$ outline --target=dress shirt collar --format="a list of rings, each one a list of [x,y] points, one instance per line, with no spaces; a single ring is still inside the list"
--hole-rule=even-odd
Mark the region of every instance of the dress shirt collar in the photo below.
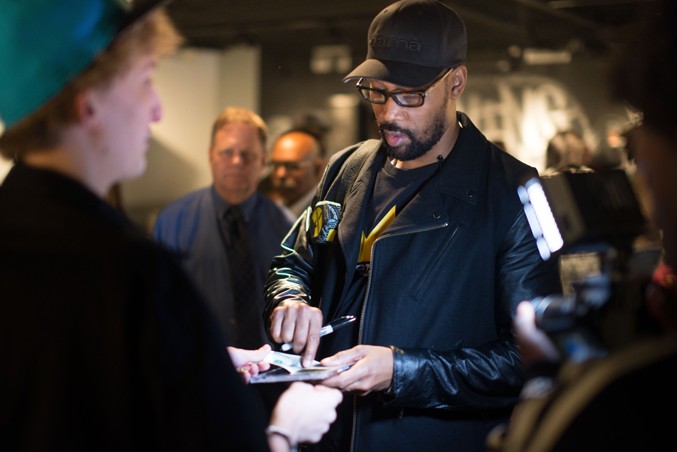
[[[231,205],[218,195],[213,184],[210,190],[215,210],[219,218],[223,218],[226,212],[231,206]],[[255,191],[254,194],[238,205],[239,206],[246,223],[248,223],[252,217],[258,194]]]

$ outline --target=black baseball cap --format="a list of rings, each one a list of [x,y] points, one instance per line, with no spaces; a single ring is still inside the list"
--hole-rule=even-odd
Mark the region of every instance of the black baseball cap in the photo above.
[[[407,87],[419,87],[431,83],[442,74],[444,70],[465,63],[467,51],[467,35],[464,23],[455,11],[437,0],[401,0],[386,7],[375,17],[370,26],[368,34],[368,50],[366,60],[344,78],[344,82],[362,78],[376,79]]]

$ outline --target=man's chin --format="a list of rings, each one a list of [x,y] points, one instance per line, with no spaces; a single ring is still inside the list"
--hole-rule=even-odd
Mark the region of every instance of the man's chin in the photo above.
[[[391,159],[395,159],[400,161],[404,161],[411,160],[406,151],[406,147],[399,147],[395,148],[384,144],[383,148],[386,153]]]

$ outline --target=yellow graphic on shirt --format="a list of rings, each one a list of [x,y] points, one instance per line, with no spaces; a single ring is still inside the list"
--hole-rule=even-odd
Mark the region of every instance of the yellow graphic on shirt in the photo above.
[[[388,227],[396,217],[396,206],[393,206],[388,212],[371,231],[366,238],[363,230],[362,234],[360,248],[360,252],[358,256],[358,263],[368,263],[370,260],[371,250],[374,242]]]
[[[313,211],[312,216],[312,220],[314,225],[314,229],[313,236],[315,237],[319,236],[323,223],[322,213],[322,209],[321,208],[317,208]]]

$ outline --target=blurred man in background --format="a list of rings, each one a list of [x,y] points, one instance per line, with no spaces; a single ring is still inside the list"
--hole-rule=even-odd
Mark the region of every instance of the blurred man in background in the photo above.
[[[256,348],[267,342],[261,317],[263,306],[263,284],[274,255],[278,253],[280,244],[293,222],[279,205],[257,192],[257,184],[268,159],[266,148],[268,129],[261,117],[248,109],[228,106],[215,118],[208,155],[213,181],[211,185],[193,192],[165,206],[158,214],[153,231],[154,238],[178,253],[184,266],[206,297],[222,328],[231,332],[232,343],[237,347]],[[237,208],[244,222],[244,231],[233,230],[227,223],[232,206]],[[251,262],[234,261],[236,249],[243,241],[238,232],[247,233],[245,254],[249,255]],[[240,299],[236,290],[242,282],[248,282],[247,294]]]
[[[326,164],[324,147],[319,137],[309,131],[300,128],[290,130],[280,135],[275,141],[271,150],[270,165],[271,169],[270,178],[271,189],[276,197],[297,217],[309,206],[318,184],[322,176]]]

